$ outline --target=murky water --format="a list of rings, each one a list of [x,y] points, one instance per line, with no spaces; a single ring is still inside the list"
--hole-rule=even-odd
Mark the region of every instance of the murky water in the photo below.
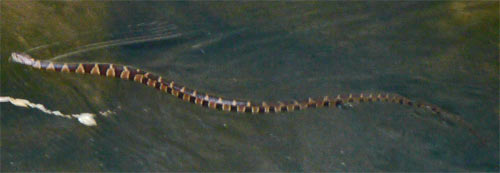
[[[2,1],[1,95],[27,99],[65,113],[91,112],[97,114],[97,126],[87,127],[75,121],[49,115],[37,110],[21,108],[5,103],[1,103],[1,171],[301,171],[498,171],[499,167],[499,81],[498,2],[471,3],[467,2],[412,3],[404,2],[370,3],[356,2],[293,3],[275,2],[270,3],[184,2],[173,3],[157,2],[25,2]],[[133,82],[90,76],[44,72],[7,62],[10,53],[24,51],[36,58],[61,62],[106,62],[130,65],[153,72],[192,88],[226,97],[262,101],[287,100],[354,92],[390,92],[435,104],[462,117],[488,142],[482,143],[463,127],[443,123],[431,113],[406,106],[383,103],[359,104],[348,110],[336,109],[316,109],[282,114],[258,115],[218,112],[193,105]],[[104,111],[111,112],[106,117],[98,114]]]

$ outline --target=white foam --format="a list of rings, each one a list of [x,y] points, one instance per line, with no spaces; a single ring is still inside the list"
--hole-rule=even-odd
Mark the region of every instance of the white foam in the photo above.
[[[79,114],[73,114],[72,116],[76,117],[77,119],[78,117],[78,121],[83,124],[89,126],[96,126],[97,124],[94,118],[95,115],[90,113],[83,113]]]
[[[14,105],[19,107],[32,108],[37,109],[45,113],[50,114],[61,117],[68,118],[68,119],[77,118],[79,122],[87,126],[96,126],[97,124],[94,118],[96,114],[89,113],[71,114],[73,115],[64,114],[59,111],[52,111],[46,108],[45,107],[44,105],[40,104],[32,103],[29,101],[25,99],[14,98],[6,96],[0,96],[0,102],[9,102]]]

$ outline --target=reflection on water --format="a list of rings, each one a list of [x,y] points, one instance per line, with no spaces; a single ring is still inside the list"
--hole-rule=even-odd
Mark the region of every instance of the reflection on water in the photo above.
[[[165,34],[151,35],[143,36],[128,38],[113,40],[96,43],[89,44],[84,46],[78,47],[73,51],[72,52],[61,55],[56,56],[50,59],[51,61],[56,60],[63,58],[90,51],[98,49],[101,49],[109,47],[126,45],[133,44],[137,44],[147,42],[157,41],[162,40],[175,38],[181,36],[181,34],[176,33],[178,34],[163,33]]]
[[[112,115],[95,117],[99,126],[85,127],[77,122],[45,115],[41,112],[2,104],[1,114],[2,132],[2,171],[226,171],[498,171],[498,103],[498,2],[433,2],[425,3],[403,2],[300,2],[294,3],[272,2],[174,2],[62,2],[2,1],[1,95],[27,99],[52,109],[70,113],[112,111]],[[61,62],[104,62],[130,65],[153,72],[201,91],[228,97],[260,101],[290,100],[352,92],[391,92],[432,103],[459,115],[487,139],[487,144],[482,144],[464,128],[443,123],[429,112],[403,106],[380,103],[356,105],[350,110],[320,109],[273,115],[248,115],[219,112],[198,107],[132,82],[88,76],[42,72],[10,63],[6,59],[12,52],[29,51],[32,56],[42,59],[54,59]]]

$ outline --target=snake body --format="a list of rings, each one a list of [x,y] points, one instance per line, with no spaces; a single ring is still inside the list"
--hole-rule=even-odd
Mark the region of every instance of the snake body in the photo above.
[[[143,84],[174,96],[185,101],[208,108],[230,112],[249,113],[269,113],[290,112],[309,108],[330,107],[342,107],[351,103],[374,102],[387,102],[411,106],[419,108],[424,108],[429,110],[436,114],[440,114],[444,111],[437,106],[422,102],[416,102],[394,93],[344,94],[340,94],[334,97],[309,98],[302,101],[295,101],[268,103],[268,102],[255,103],[233,99],[228,99],[199,92],[181,85],[157,75],[129,66],[104,63],[59,63],[34,59],[30,55],[22,53],[12,53],[11,61],[38,69],[42,70],[60,72],[95,75],[134,81]]]
[[[474,130],[471,125],[459,116],[446,111],[435,105],[424,102],[417,102],[395,93],[341,94],[334,97],[330,97],[326,96],[314,99],[310,98],[300,101],[293,101],[269,103],[265,102],[258,103],[254,103],[250,101],[244,101],[224,98],[196,91],[154,74],[129,66],[105,63],[59,63],[48,61],[34,59],[30,55],[23,53],[17,53],[13,52],[9,60],[14,62],[32,67],[36,69],[59,72],[83,74],[88,74],[133,81],[143,84],[174,96],[185,101],[208,108],[213,109],[230,112],[247,113],[269,113],[290,112],[310,108],[329,107],[338,108],[349,107],[351,103],[385,102],[410,106],[431,111],[440,120],[449,123],[459,125],[465,128],[475,136],[479,138],[482,144],[487,144],[487,140]]]

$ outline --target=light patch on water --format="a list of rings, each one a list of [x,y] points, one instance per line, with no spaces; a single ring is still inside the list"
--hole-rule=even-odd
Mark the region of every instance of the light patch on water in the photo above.
[[[247,28],[243,28],[241,29],[227,33],[223,33],[219,34],[214,38],[204,41],[201,42],[191,46],[192,49],[200,49],[200,51],[203,51],[202,47],[205,47],[215,43],[232,36],[235,35],[239,34],[247,30]],[[208,33],[208,35],[211,35],[211,33]]]
[[[53,111],[46,108],[45,107],[45,106],[41,104],[31,103],[29,100],[17,98],[13,98],[8,96],[0,96],[0,102],[9,102],[14,105],[20,107],[30,108],[37,109],[45,113],[65,118],[70,119],[76,118],[81,123],[87,126],[96,126],[97,124],[94,118],[96,114],[89,113],[71,114],[64,114],[59,111]]]
[[[109,110],[105,110],[107,111],[99,111],[99,115],[100,114],[105,117],[107,117],[107,116],[115,114],[116,112]]]

